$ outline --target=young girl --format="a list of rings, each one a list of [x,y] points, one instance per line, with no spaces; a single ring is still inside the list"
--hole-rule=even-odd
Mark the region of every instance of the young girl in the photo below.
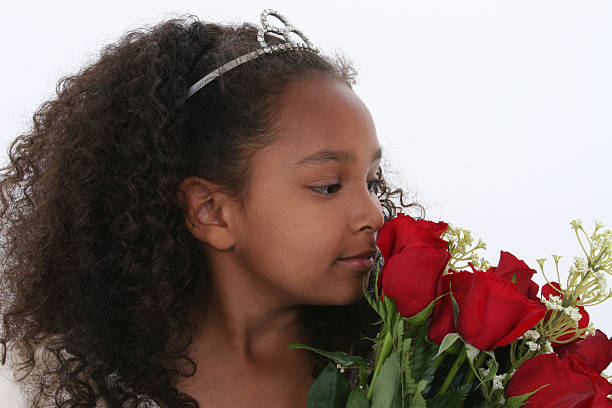
[[[309,387],[329,360],[309,351],[287,349],[294,342],[361,355],[373,352],[366,337],[376,336],[375,316],[362,295],[364,281],[372,288],[376,230],[404,204],[401,190],[390,191],[380,169],[381,152],[373,121],[366,107],[352,89],[354,71],[347,62],[321,55],[299,31],[306,44],[298,47],[284,30],[271,33],[250,24],[228,27],[187,18],[165,22],[149,29],[132,32],[104,50],[98,62],[59,82],[57,97],[44,103],[34,115],[32,129],[14,141],[0,179],[2,242],[3,361],[7,356],[28,395],[28,407],[197,407],[305,407]],[[346,376],[354,385],[359,373],[348,369]],[[266,26],[271,15],[282,16],[267,10],[261,22]],[[282,46],[264,53],[266,46]],[[399,196],[398,206],[390,199]]]

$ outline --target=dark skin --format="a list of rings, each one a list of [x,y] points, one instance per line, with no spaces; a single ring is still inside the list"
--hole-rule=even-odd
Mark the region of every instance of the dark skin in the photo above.
[[[254,154],[247,201],[243,207],[206,180],[191,177],[183,181],[178,193],[185,206],[186,222],[193,235],[202,242],[210,267],[210,277],[200,298],[207,301],[193,310],[193,319],[197,325],[190,354],[198,366],[197,374],[181,381],[178,387],[192,396],[204,407],[305,407],[309,389],[315,379],[311,376],[312,351],[288,350],[287,346],[293,342],[310,343],[301,330],[299,312],[302,305],[340,305],[354,303],[362,297],[362,286],[369,269],[338,260],[375,248],[375,234],[383,223],[382,208],[373,187],[380,161],[380,148],[371,114],[359,97],[345,84],[327,79],[311,78],[295,82],[282,94],[279,117],[275,131],[279,139]],[[332,158],[300,164],[303,159],[321,150],[345,152]]]

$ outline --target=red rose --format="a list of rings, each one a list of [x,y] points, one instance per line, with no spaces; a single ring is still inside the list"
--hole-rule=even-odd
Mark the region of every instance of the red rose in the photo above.
[[[569,344],[556,346],[554,351],[561,357],[570,354],[574,355],[582,359],[590,368],[593,372],[599,374],[608,367],[612,360],[612,337],[610,340],[603,331],[597,330],[594,335],[590,335],[583,339],[578,340]]]
[[[527,296],[529,299],[536,300],[539,287],[536,283],[531,280],[532,276],[537,272],[533,269],[529,268],[527,264],[510,253],[505,251],[501,251],[498,266],[489,268],[488,271],[492,271],[498,276],[514,282],[523,296]]]
[[[481,350],[492,350],[509,344],[535,325],[545,316],[546,308],[539,302],[533,301],[520,294],[517,286],[507,279],[501,278],[491,271],[479,271],[471,272],[463,271],[443,276],[442,281],[442,293],[451,291],[454,298],[458,305],[457,327],[455,328],[452,303],[449,295],[443,297],[434,309],[433,320],[429,329],[429,336],[431,340],[439,344],[448,333],[458,332],[467,343],[471,344]]]
[[[531,396],[527,401],[530,406],[541,408],[562,408],[591,407],[595,408],[612,407],[612,401],[606,397],[612,392],[612,385],[602,377],[591,372],[582,360],[569,354],[560,359],[554,354],[542,354],[528,360],[521,365],[508,384],[506,391],[507,398],[525,394],[547,385]]]
[[[563,300],[563,295],[560,291],[560,284],[556,282],[546,283],[542,288],[542,295],[545,299],[549,299],[550,296],[560,296]],[[587,327],[590,319],[588,313],[583,306],[578,306],[578,309],[581,315],[581,318],[578,322],[578,328],[583,329]],[[562,345],[561,341],[569,340],[573,335],[572,333],[568,333],[557,338],[557,342],[552,342],[553,346]],[[573,340],[577,341],[578,339]]]
[[[384,224],[377,236],[377,244],[385,260],[384,266],[378,280],[378,288],[387,296],[395,301],[399,313],[406,317],[410,317],[420,312],[436,297],[436,291],[438,280],[442,274],[451,256],[448,250],[448,242],[439,237],[446,231],[448,225],[442,222],[437,223],[424,220],[415,220],[409,216],[399,213],[397,217]]]
[[[441,222],[433,222],[425,220],[416,220],[402,213],[398,213],[396,217],[384,224],[378,233],[376,242],[385,260],[402,250],[405,246],[414,247],[434,247],[440,249],[447,249],[449,243],[439,237],[448,229],[448,224]]]

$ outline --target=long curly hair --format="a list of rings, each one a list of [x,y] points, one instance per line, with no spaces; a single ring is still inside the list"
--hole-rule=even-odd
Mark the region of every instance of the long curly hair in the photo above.
[[[125,34],[119,41],[104,48],[98,60],[75,75],[59,80],[56,97],[42,104],[34,115],[32,127],[14,140],[9,149],[9,162],[0,172],[0,219],[2,326],[0,341],[5,359],[7,350],[17,379],[27,391],[29,407],[94,407],[100,398],[111,407],[135,407],[153,398],[168,407],[198,407],[197,401],[176,388],[178,377],[193,375],[197,366],[187,353],[194,327],[186,312],[194,302],[195,292],[207,267],[199,242],[188,232],[176,193],[179,182],[192,175],[212,181],[240,200],[245,198],[251,154],[272,141],[268,131],[275,116],[271,102],[292,82],[313,74],[354,85],[355,71],[345,59],[296,50],[263,56],[222,75],[187,101],[185,89],[214,68],[257,47],[257,28],[252,25],[217,25],[189,16]],[[348,306],[305,306],[302,318],[317,347],[365,355],[372,352],[371,344],[359,338],[375,336],[377,317],[364,300]],[[383,182],[378,194],[388,221],[399,209],[414,205],[404,202],[401,189],[390,189],[378,171]],[[314,377],[328,362],[318,356]],[[281,43],[279,38],[269,35],[268,43]]]

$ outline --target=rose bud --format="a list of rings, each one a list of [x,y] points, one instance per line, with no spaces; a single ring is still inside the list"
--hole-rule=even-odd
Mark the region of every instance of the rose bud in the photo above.
[[[492,350],[509,344],[535,325],[543,318],[547,309],[539,302],[531,300],[520,294],[517,286],[507,279],[501,278],[492,272],[475,271],[474,272],[462,271],[443,276],[442,281],[442,293],[451,292],[458,306],[457,324],[455,328],[452,302],[449,296],[445,296],[439,301],[434,310],[433,319],[429,329],[429,336],[431,340],[439,344],[448,333],[458,332],[465,341],[481,350]]]
[[[384,266],[378,280],[378,289],[390,298],[394,300],[399,313],[406,317],[414,316],[428,306],[435,297],[438,281],[443,272],[451,256],[448,250],[448,242],[440,238],[449,226],[445,223],[422,220],[415,220],[409,216],[399,213],[397,217],[384,224],[377,236],[377,244],[385,260]]]

